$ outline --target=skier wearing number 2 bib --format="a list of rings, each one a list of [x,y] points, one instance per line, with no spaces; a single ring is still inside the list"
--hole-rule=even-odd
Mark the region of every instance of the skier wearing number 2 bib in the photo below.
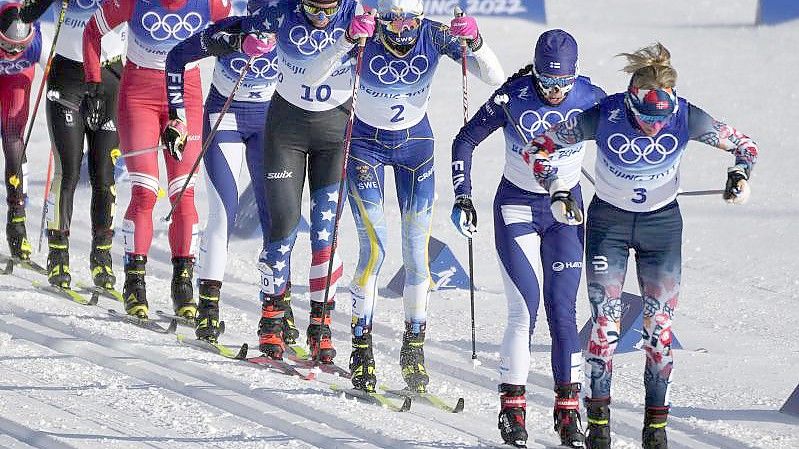
[[[266,249],[269,222],[266,213],[263,167],[264,121],[277,81],[275,42],[272,35],[260,36],[227,29],[227,21],[239,20],[235,18],[226,18],[175,46],[168,54],[166,62],[167,79],[166,88],[171,115],[180,116],[183,108],[184,72],[186,64],[210,56],[218,56],[213,75],[213,81],[205,105],[202,142],[207,140],[227,99],[234,96],[204,156],[208,197],[208,214],[207,225],[202,236],[198,261],[198,308],[196,337],[214,343],[223,330],[219,317],[220,294],[227,260],[229,237],[239,209],[239,196],[246,186],[243,174],[246,165],[250,175],[263,234],[263,244]],[[211,45],[216,41],[212,38],[218,29],[225,29],[229,38],[225,46]],[[247,7],[251,13],[265,4],[265,0],[249,0]],[[252,64],[246,67],[251,57]],[[247,69],[242,79],[242,70]]]
[[[671,66],[669,51],[659,43],[625,55],[628,63],[624,70],[632,75],[627,91],[609,96],[575,118],[555,126],[534,140],[524,154],[537,180],[551,195],[553,212],[557,220],[569,224],[582,223],[582,216],[577,199],[567,188],[559,170],[550,160],[563,148],[587,140],[595,140],[598,148],[595,168],[597,177],[596,194],[588,208],[586,241],[587,287],[592,313],[592,330],[585,353],[586,365],[588,426],[587,443],[591,449],[610,448],[610,392],[613,367],[612,358],[618,340],[622,310],[621,297],[630,249],[636,250],[636,265],[644,309],[642,337],[646,361],[644,375],[645,393],[645,412],[642,436],[644,449],[663,449],[667,448],[666,423],[669,411],[669,390],[673,365],[671,332],[672,318],[678,302],[681,272],[682,218],[677,200],[680,162],[689,141],[696,140],[731,153],[736,164],[729,168],[723,198],[734,205],[745,202],[750,194],[748,179],[757,157],[758,147],[750,138],[724,123],[718,121],[676,94],[677,71]]]
[[[494,199],[494,235],[508,306],[508,321],[500,351],[500,403],[499,425],[503,441],[513,445],[524,445],[527,438],[525,427],[526,407],[525,391],[530,363],[529,345],[542,296],[552,339],[551,360],[556,396],[554,413],[555,427],[564,446],[579,447],[583,441],[578,412],[582,361],[576,323],[576,297],[582,273],[583,227],[558,223],[550,210],[550,197],[538,184],[520,154],[526,142],[563,120],[571,119],[584,110],[593,106],[606,95],[586,77],[578,75],[578,48],[573,36],[557,28],[541,34],[535,48],[534,63],[523,68],[503,85],[461,130],[454,142],[452,152],[452,172],[456,198],[452,219],[458,230],[469,238],[476,229],[476,212],[471,201],[471,176],[472,154],[476,146],[497,129],[503,128],[505,140],[505,169]],[[579,202],[581,197],[579,180],[584,149],[582,144],[566,148],[553,157],[553,164],[559,167],[567,187]],[[535,269],[542,266],[543,279],[537,279]]]
[[[371,329],[377,290],[376,280],[385,255],[387,233],[383,207],[385,166],[393,167],[402,220],[403,259],[405,270],[405,283],[403,297],[405,313],[405,330],[400,357],[403,378],[413,391],[424,392],[429,379],[425,369],[423,347],[425,336],[427,303],[431,281],[427,253],[435,191],[434,178],[434,139],[427,115],[431,84],[440,59],[445,56],[455,61],[461,58],[460,37],[468,42],[467,62],[471,71],[487,84],[498,85],[504,78],[504,73],[496,57],[480,35],[474,17],[454,18],[451,28],[425,18],[421,0],[382,0],[378,2],[377,17],[367,14],[357,16],[344,36],[321,54],[319,64],[307,73],[312,80],[344,55],[353,55],[356,39],[367,37],[347,171],[350,204],[359,233],[360,251],[359,261],[350,289],[352,297],[352,352],[350,360],[351,379],[355,388],[374,392],[376,380],[371,341]]]

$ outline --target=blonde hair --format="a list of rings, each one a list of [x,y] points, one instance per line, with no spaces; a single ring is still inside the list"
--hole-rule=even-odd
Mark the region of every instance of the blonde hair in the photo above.
[[[646,89],[651,89],[674,88],[677,80],[677,71],[672,66],[670,60],[670,53],[667,48],[658,42],[647,47],[642,48],[632,53],[621,53],[616,56],[624,56],[627,60],[627,64],[622,71],[632,74],[630,84],[634,87]]]

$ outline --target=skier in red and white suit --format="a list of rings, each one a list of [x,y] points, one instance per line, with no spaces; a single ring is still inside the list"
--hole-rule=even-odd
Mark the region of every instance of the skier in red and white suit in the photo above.
[[[202,130],[202,98],[200,74],[196,66],[185,71],[184,110],[178,111],[174,117],[169,115],[165,90],[165,61],[169,50],[181,41],[202,30],[210,23],[226,17],[231,9],[229,0],[115,0],[104,2],[86,26],[83,37],[84,68],[86,81],[89,85],[87,103],[89,123],[103,123],[103,117],[107,112],[100,95],[92,96],[94,89],[100,87],[100,44],[102,36],[126,21],[129,28],[127,59],[119,90],[118,113],[120,145],[123,154],[159,146],[160,133],[178,133],[186,139],[176,145],[169,145],[165,155],[170,201],[174,201],[201,149],[200,138]],[[146,318],[148,310],[144,281],[146,258],[153,237],[152,213],[157,197],[159,177],[157,151],[125,158],[132,185],[131,200],[124,217],[123,228],[125,247],[125,282],[123,291],[126,313]],[[193,298],[192,277],[198,218],[194,203],[194,191],[191,183],[175,209],[169,229],[169,239],[173,258],[172,300],[176,314],[192,318],[197,314]]]

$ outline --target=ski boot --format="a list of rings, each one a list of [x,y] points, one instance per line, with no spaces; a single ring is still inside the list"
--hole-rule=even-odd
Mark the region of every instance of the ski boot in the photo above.
[[[352,341],[352,351],[349,363],[349,367],[351,374],[351,381],[354,388],[369,392],[374,392],[376,387],[375,364],[372,349],[372,341],[371,334],[368,333],[359,337],[353,336]]]
[[[92,249],[90,255],[90,265],[94,286],[113,290],[116,280],[112,267],[112,257],[110,252],[112,244],[113,231],[109,231],[95,233],[92,244]]]
[[[501,406],[498,421],[498,426],[504,443],[519,448],[527,448],[526,443],[528,436],[525,425],[526,411],[525,386],[508,384],[503,383],[499,385],[500,400]]]
[[[173,275],[171,283],[171,294],[175,315],[190,319],[195,319],[197,315],[197,307],[193,297],[193,277],[194,257],[172,257],[173,271]]]
[[[259,323],[258,336],[259,334],[259,350],[266,356],[280,361],[283,357],[284,347],[283,332],[284,302],[282,296],[272,296],[261,293],[262,307],[262,316]]]
[[[644,422],[644,427],[642,433],[642,445],[643,449],[668,449],[666,429],[669,407],[646,407]]]
[[[400,353],[400,362],[403,378],[411,391],[422,393],[426,392],[426,387],[429,382],[429,378],[424,365],[424,353],[423,348],[425,336],[426,323],[416,323],[406,322],[405,325],[406,330],[403,336],[403,344]]]
[[[148,314],[148,305],[146,297],[145,269],[148,256],[126,253],[124,261],[125,280],[123,288],[123,294],[125,310],[127,314],[140,318],[146,319]]]
[[[30,260],[30,255],[33,249],[27,239],[25,222],[26,218],[24,209],[10,209],[8,211],[6,231],[7,239],[9,245],[9,249],[12,257],[22,260]]]
[[[199,302],[196,321],[197,325],[195,332],[197,339],[207,341],[212,343],[216,343],[222,331],[219,319],[219,301],[222,282],[213,280],[199,279]]]
[[[580,448],[585,447],[585,437],[583,433],[581,421],[579,413],[579,394],[581,387],[581,383],[570,383],[572,384],[559,385],[555,388],[556,396],[556,400],[553,414],[554,416],[554,430],[559,434],[561,441],[561,445],[565,447]]]
[[[69,264],[69,248],[68,231],[48,230],[48,243],[49,251],[47,260],[48,282],[55,287],[70,288],[71,278]]]
[[[610,410],[609,408],[610,398],[598,399],[592,399],[586,398],[585,403],[587,411],[588,421],[588,426],[586,434],[586,447],[589,449],[611,449],[610,423]]]
[[[283,303],[282,307],[284,312],[282,323],[283,323],[283,337],[285,344],[290,345],[296,344],[298,338],[300,333],[295,324],[293,312],[291,306],[291,283],[289,282],[286,288],[284,295],[282,299]]]
[[[332,343],[332,333],[330,328],[331,318],[331,314],[335,307],[335,301],[330,301],[325,304],[319,302],[311,301],[310,320],[307,330],[307,343],[310,353],[310,358],[323,364],[332,364],[336,353]]]

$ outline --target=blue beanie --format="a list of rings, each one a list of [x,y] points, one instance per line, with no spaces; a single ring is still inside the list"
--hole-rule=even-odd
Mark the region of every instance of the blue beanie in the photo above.
[[[540,36],[536,44],[534,58],[535,71],[540,74],[559,75],[576,75],[577,71],[578,51],[578,47],[574,38],[568,33],[560,29],[554,29],[545,32]]]

